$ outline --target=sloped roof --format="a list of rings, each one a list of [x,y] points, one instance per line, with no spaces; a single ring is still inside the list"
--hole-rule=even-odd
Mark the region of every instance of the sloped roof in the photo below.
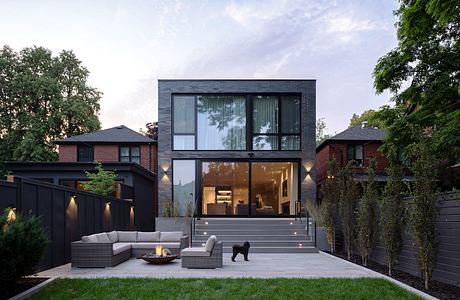
[[[324,140],[321,144],[316,147],[317,152],[323,148],[327,144],[331,141],[383,141],[386,136],[386,132],[385,130],[368,126],[364,126],[360,124],[347,129],[328,139]]]
[[[65,139],[61,139],[54,142],[57,144],[72,144],[81,142],[86,143],[155,143],[156,141],[137,132],[123,125],[115,127],[70,137]]]

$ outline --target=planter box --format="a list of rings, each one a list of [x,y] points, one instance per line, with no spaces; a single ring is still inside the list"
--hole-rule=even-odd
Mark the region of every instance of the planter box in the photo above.
[[[155,220],[155,230],[158,231],[162,231],[166,232],[171,231],[181,231],[186,235],[190,235],[191,229],[191,218],[187,217],[156,217]]]

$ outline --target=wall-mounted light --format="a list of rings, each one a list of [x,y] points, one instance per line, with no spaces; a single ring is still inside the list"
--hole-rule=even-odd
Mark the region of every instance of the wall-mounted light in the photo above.
[[[7,222],[15,221],[17,216],[16,213],[16,208],[12,207],[10,207],[8,213],[7,218]]]
[[[70,198],[70,204],[76,204],[76,196],[74,195],[73,194]]]

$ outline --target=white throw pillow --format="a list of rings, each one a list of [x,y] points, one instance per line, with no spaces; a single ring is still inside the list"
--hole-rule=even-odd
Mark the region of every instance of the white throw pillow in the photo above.
[[[118,237],[118,241],[121,242],[136,242],[137,240],[137,231],[117,231]]]
[[[161,232],[160,235],[160,241],[163,242],[180,242],[181,237],[183,236],[183,232],[179,232]]]
[[[216,236],[215,235],[211,235],[206,242],[205,246],[205,250],[208,252],[211,252],[212,251],[217,240]]]
[[[143,232],[139,231],[138,233],[137,240],[139,242],[159,242],[160,240],[160,233],[159,231],[151,232]]]
[[[110,242],[114,243],[118,242],[118,235],[116,231],[112,231],[108,233],[107,232],[108,239],[109,237]]]
[[[96,243],[98,242],[97,238],[95,234],[88,236],[83,236],[82,238],[82,242],[87,242]]]
[[[97,240],[97,242],[102,243],[110,243],[110,239],[109,238],[105,232],[101,233],[96,234]]]

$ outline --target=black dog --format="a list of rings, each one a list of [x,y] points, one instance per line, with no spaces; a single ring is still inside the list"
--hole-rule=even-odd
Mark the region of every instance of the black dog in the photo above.
[[[233,249],[232,261],[235,262],[235,260],[236,256],[240,253],[243,254],[245,262],[246,261],[248,261],[248,256],[249,252],[250,244],[247,240],[246,242],[244,242],[243,246],[242,246],[238,244],[233,245],[232,249]]]

